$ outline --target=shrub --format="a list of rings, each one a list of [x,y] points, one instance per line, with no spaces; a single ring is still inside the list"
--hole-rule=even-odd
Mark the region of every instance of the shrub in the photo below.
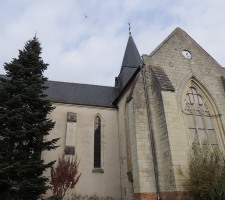
[[[186,189],[199,199],[206,200],[221,200],[225,199],[225,171],[224,154],[218,149],[212,150],[211,145],[207,144],[201,146],[197,144],[193,144],[192,148],[190,152],[188,166],[185,174],[181,169],[180,173],[184,178],[184,185]]]
[[[79,161],[77,161],[77,156],[75,156],[75,159],[69,157],[67,158],[59,158],[58,160],[58,164],[54,169],[54,166],[51,170],[51,180],[50,182],[51,188],[55,197],[56,198],[63,199],[63,198],[65,195],[66,191],[67,191],[74,188],[78,182],[81,175],[82,174],[78,172]]]

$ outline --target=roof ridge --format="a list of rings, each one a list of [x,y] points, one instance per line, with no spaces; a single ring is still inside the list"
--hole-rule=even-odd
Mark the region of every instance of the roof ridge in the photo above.
[[[218,61],[207,52],[198,42],[194,39],[185,31],[179,27],[176,27],[174,31],[164,40],[149,54],[150,58],[152,56],[165,44],[175,33],[180,32],[184,33],[186,35],[204,52],[215,62],[219,65],[218,66],[218,67],[223,68],[220,63],[218,63]]]
[[[113,86],[107,86],[94,84],[80,83],[72,82],[62,81],[48,80],[47,81],[47,82],[51,82],[64,83],[72,84],[83,85],[95,86],[100,87],[98,86],[103,87],[116,88]],[[6,77],[4,78],[8,77],[4,74],[0,74],[0,77]]]
[[[83,85],[95,86],[100,87],[98,86],[102,87],[105,87],[114,88],[114,86],[107,86],[94,84],[80,83],[74,82],[60,81],[51,80],[47,80],[47,82],[51,82],[62,83],[72,84]]]
[[[153,56],[167,41],[177,32],[179,31],[183,31],[184,32],[188,35],[186,32],[179,27],[177,27],[172,31],[173,32],[169,34],[166,38],[167,39],[165,39],[152,51],[149,55],[149,56]]]

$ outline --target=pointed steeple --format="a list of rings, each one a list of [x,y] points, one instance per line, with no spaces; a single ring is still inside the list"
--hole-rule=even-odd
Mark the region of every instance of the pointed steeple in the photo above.
[[[126,48],[124,55],[123,61],[122,64],[121,69],[122,71],[123,67],[134,67],[138,68],[137,67],[142,64],[142,60],[139,53],[137,48],[131,35],[131,34],[130,32]]]
[[[128,81],[132,76],[139,66],[143,63],[140,55],[132,37],[130,32],[129,31],[129,36],[123,59],[123,60],[119,76],[116,79],[116,87],[118,87],[121,89],[125,86]]]

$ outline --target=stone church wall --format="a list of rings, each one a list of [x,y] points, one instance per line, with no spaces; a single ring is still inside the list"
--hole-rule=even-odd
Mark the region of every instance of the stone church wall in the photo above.
[[[170,119],[176,120],[174,117],[174,112],[178,112],[173,107],[175,103],[172,103],[172,97],[176,101],[174,92],[169,92],[163,93],[160,88],[158,81],[149,67],[148,67],[145,73],[147,94],[146,94],[142,71],[138,76],[134,83],[119,102],[119,109],[118,113],[120,142],[121,168],[121,175],[122,195],[123,199],[157,199],[156,190],[155,171],[157,169],[160,194],[165,199],[168,197],[175,197],[177,196],[173,163],[172,162],[172,158],[168,133],[168,125],[166,120]],[[131,146],[130,144],[132,162],[133,184],[128,181],[127,174],[128,169],[127,164],[127,154],[126,137],[126,129],[124,121],[125,121],[126,113],[125,115],[126,105],[128,105],[129,115],[129,129]],[[151,146],[150,130],[154,136],[156,153],[157,165],[156,169],[154,169],[154,165]],[[164,105],[163,97],[167,103],[171,101],[171,107]],[[146,103],[146,95],[149,101],[149,109]],[[165,115],[164,107],[169,110]],[[151,110],[148,116],[148,109]],[[179,119],[176,123],[179,124]],[[169,97],[168,101],[165,99]]]
[[[139,175],[140,187],[139,191],[137,190],[134,195],[136,199],[156,199],[157,197],[156,188],[158,183],[158,189],[160,197],[164,199],[173,198],[177,196],[176,189],[172,159],[170,143],[168,133],[168,125],[166,122],[166,115],[164,110],[164,106],[163,95],[159,84],[157,79],[150,67],[143,68],[135,87],[133,94],[134,104],[136,107],[136,113],[135,118],[137,122],[136,125],[136,134],[141,133],[140,129],[137,128],[140,127],[145,131],[145,137],[140,139],[137,135],[137,145],[141,140],[142,144],[142,148],[144,147],[145,151],[137,147],[138,155],[144,153],[148,156],[141,160],[137,160],[140,167],[145,166],[145,170],[149,171],[148,173],[143,175]],[[153,157],[154,153],[152,149],[152,145],[154,145],[156,160],[154,164]],[[150,134],[154,135],[152,140]],[[143,79],[143,74],[145,75],[145,79]],[[155,178],[158,178],[157,182]]]
[[[121,194],[120,185],[120,177],[119,154],[118,132],[117,113],[117,109],[103,108],[99,107],[83,106],[67,104],[54,103],[55,108],[49,117],[56,122],[55,126],[50,135],[51,138],[61,137],[58,143],[60,147],[49,152],[44,152],[43,156],[45,160],[57,160],[59,156],[64,155],[67,129],[68,128],[67,121],[67,114],[68,112],[76,114],[76,118],[75,127],[72,129],[75,136],[74,140],[75,152],[80,160],[79,170],[82,174],[80,179],[76,187],[75,191],[82,194],[96,194],[100,196],[111,196],[115,198],[120,198]],[[94,163],[93,159],[94,155],[94,120],[96,116],[99,116],[101,120],[101,167],[103,171],[98,171],[93,172],[94,167]],[[48,176],[51,174],[48,171]]]
[[[150,145],[148,122],[144,89],[141,74],[139,74],[137,78],[123,96],[123,98],[119,101],[118,108],[119,106],[118,114],[120,142],[121,168],[121,185],[122,199],[136,199],[138,195],[151,192],[155,192],[155,188],[154,171],[152,165],[152,156],[150,150],[151,143]],[[132,174],[133,182],[129,181],[127,174],[129,170],[128,161],[129,160],[127,151],[130,151],[131,157],[131,162]],[[129,130],[126,130],[125,123],[126,117],[128,117],[129,126]],[[127,138],[125,137],[129,137],[130,143],[131,144],[127,145]],[[125,113],[127,108],[127,114]],[[129,134],[126,133],[129,132]]]
[[[220,114],[222,114],[221,120],[222,118],[223,127],[225,124],[224,118],[225,110],[225,95],[221,78],[222,74],[224,77],[224,70],[212,57],[187,34],[183,31],[178,28],[161,44],[161,47],[159,48],[150,55],[146,61],[148,65],[158,66],[162,67],[175,88],[176,99],[178,108],[181,112],[182,104],[182,97],[184,88],[187,82],[193,77],[206,89],[215,103]],[[184,50],[189,50],[192,55],[191,59],[187,59],[183,57],[182,52]]]
[[[157,167],[159,179],[159,188],[161,192],[168,192],[175,191],[174,173],[172,164],[171,148],[168,133],[168,125],[166,120],[168,112],[165,111],[166,107],[166,103],[164,98],[164,93],[161,89],[158,81],[150,67],[146,67],[146,77],[148,84],[148,93],[150,101],[150,105],[152,122],[152,129],[154,136],[156,153],[157,163]],[[173,95],[173,92],[169,91],[168,90],[167,94]]]
[[[133,185],[128,179],[128,174],[127,176],[128,170],[128,158],[127,151],[128,149],[127,144],[127,140],[131,138],[126,138],[130,135],[127,135],[129,130],[126,130],[126,120],[129,120],[128,113],[131,108],[127,104],[127,98],[129,94],[130,90],[131,89],[128,89],[121,100],[119,101],[118,106],[118,114],[119,132],[119,136],[120,156],[120,170],[121,178],[120,176],[121,184],[121,189],[122,199],[126,199],[129,200],[133,199]],[[133,118],[133,116],[130,117]],[[128,109],[127,111],[125,110]],[[125,118],[127,117],[128,119]]]
[[[155,180],[153,164],[153,160],[151,150],[151,145],[149,131],[147,110],[145,92],[143,82],[142,75],[140,72],[134,87],[132,95],[133,99],[134,114],[135,118],[135,127],[137,147],[137,160],[134,161],[138,167],[139,170],[137,179],[135,180],[139,182],[139,185],[136,186],[138,187],[134,187],[134,195],[136,198],[139,194],[144,193],[155,192]]]
[[[220,122],[218,122],[219,135],[218,135],[220,147],[224,149],[224,129],[225,123],[224,119],[225,113],[225,102],[223,84],[221,80],[221,76],[224,75],[224,71],[218,63],[181,29],[177,28],[150,56],[144,56],[144,61],[146,66],[162,67],[175,89],[175,92],[167,91],[162,91],[162,97],[163,107],[165,114],[165,119],[168,135],[168,145],[169,143],[172,159],[172,165],[175,178],[175,191],[182,191],[182,187],[180,181],[180,177],[178,174],[178,166],[185,166],[187,163],[187,155],[190,148],[190,144],[188,141],[188,137],[189,137],[185,123],[184,116],[182,109],[182,101],[184,98],[184,89],[190,79],[195,79],[205,90],[215,104],[217,117]],[[190,59],[186,58],[182,55],[182,50],[188,50],[192,56]]]

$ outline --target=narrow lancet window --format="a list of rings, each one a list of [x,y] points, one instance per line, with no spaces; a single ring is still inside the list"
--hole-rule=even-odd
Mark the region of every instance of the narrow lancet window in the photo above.
[[[95,119],[94,126],[94,168],[101,168],[101,120],[99,116],[98,115]]]

